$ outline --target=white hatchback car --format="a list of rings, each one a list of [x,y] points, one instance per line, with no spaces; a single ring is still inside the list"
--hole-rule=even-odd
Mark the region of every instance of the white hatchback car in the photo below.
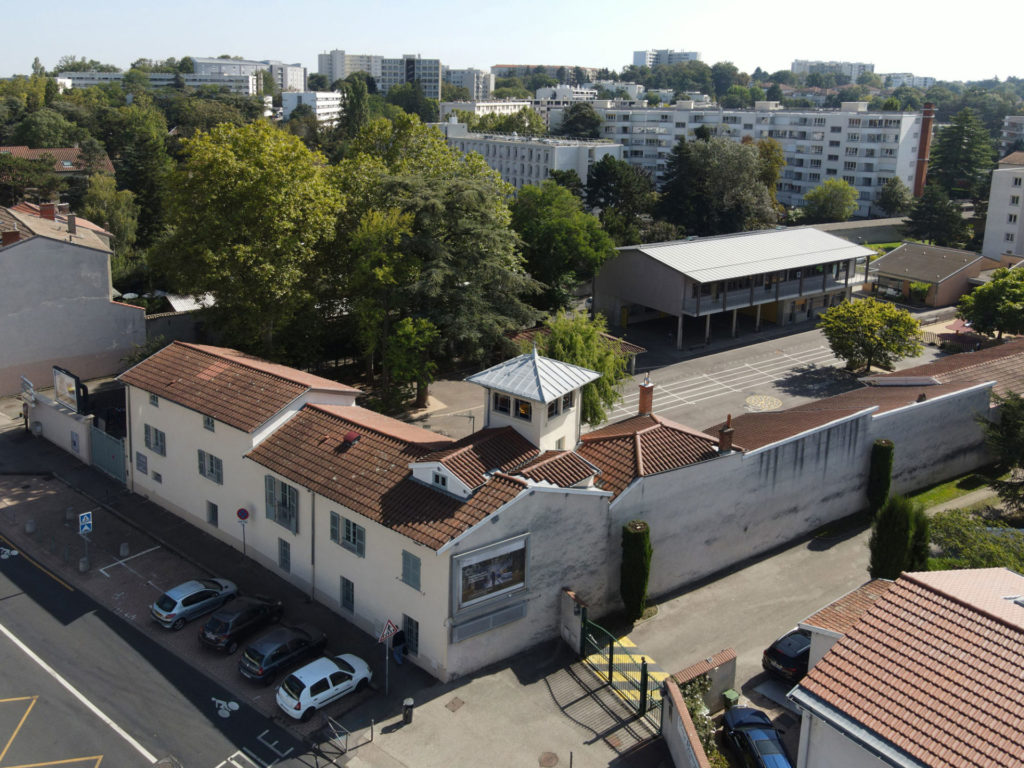
[[[277,690],[276,701],[280,708],[292,718],[306,721],[319,709],[353,691],[361,691],[368,685],[373,675],[366,662],[352,654],[342,654],[334,657],[322,657],[300,668],[286,678]]]

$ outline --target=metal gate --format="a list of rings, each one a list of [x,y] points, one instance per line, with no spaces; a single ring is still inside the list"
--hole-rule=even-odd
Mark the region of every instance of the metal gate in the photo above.
[[[585,607],[582,612],[581,655],[584,661],[627,702],[636,710],[637,715],[644,717],[657,732],[661,731],[661,684],[650,676],[647,658],[632,646],[624,644],[610,632],[594,622],[588,621]]]
[[[126,461],[124,449],[124,439],[113,437],[97,427],[91,426],[91,448],[92,464],[111,477],[122,483],[126,483]]]

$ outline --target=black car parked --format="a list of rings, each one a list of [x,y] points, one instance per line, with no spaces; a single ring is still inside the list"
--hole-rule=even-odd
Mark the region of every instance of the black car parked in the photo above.
[[[790,632],[778,639],[763,652],[762,665],[765,670],[778,676],[792,683],[798,682],[808,671],[810,644],[810,636],[807,632],[798,629]]]
[[[239,672],[247,678],[269,684],[281,670],[285,670],[309,658],[321,655],[326,645],[327,637],[325,633],[310,625],[299,625],[294,627],[286,626],[276,627],[255,640],[245,649],[238,663]]]
[[[283,614],[283,603],[279,600],[257,596],[238,597],[231,605],[215,612],[199,633],[199,640],[205,646],[231,654],[237,650],[240,641],[265,625],[278,622]]]

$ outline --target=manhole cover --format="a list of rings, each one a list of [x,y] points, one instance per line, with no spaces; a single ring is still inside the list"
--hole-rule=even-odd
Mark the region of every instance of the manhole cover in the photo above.
[[[542,768],[554,768],[559,762],[557,755],[550,752],[545,752],[540,755],[539,762],[539,766]]]
[[[781,408],[782,404],[780,399],[772,396],[764,395],[753,395],[746,398],[745,402],[745,406],[748,411],[756,412],[777,410]]]
[[[454,697],[451,701],[446,704],[446,708],[453,712],[457,711],[464,703],[464,701],[457,697]]]

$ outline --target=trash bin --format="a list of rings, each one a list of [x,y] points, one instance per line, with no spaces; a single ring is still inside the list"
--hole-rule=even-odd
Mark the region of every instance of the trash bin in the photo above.
[[[413,698],[406,698],[403,702],[403,713],[402,711],[403,724],[410,724],[413,719],[413,714],[414,702]]]
[[[733,689],[729,689],[723,692],[724,705],[726,709],[730,709],[738,704],[739,694]]]

